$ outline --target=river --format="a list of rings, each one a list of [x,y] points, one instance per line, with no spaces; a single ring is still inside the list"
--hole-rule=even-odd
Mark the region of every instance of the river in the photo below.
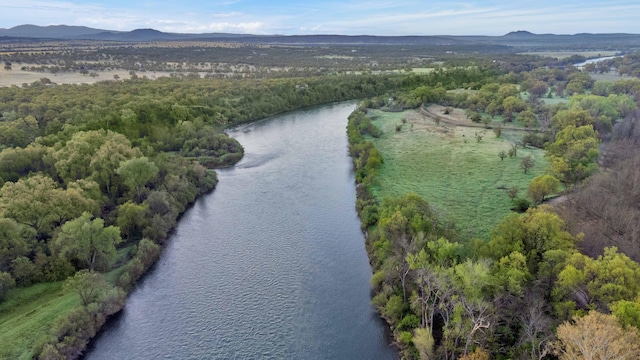
[[[229,131],[245,148],[245,156],[235,167],[218,171],[219,183],[215,191],[200,198],[182,217],[160,260],[131,294],[123,311],[107,324],[86,355],[86,359],[396,359],[398,354],[390,345],[385,326],[370,304],[370,279],[371,273],[355,208],[354,177],[347,149],[346,123],[355,103],[342,103],[286,114]]]

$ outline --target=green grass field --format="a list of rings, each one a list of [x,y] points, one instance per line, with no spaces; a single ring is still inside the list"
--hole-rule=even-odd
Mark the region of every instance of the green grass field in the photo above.
[[[422,196],[446,218],[455,221],[465,239],[476,237],[487,239],[493,227],[510,211],[511,203],[505,189],[516,185],[520,190],[520,196],[525,196],[528,185],[532,178],[543,173],[547,163],[543,156],[544,152],[538,149],[518,149],[517,159],[506,157],[502,162],[498,155],[499,151],[509,149],[514,141],[518,141],[523,132],[503,130],[502,138],[497,138],[493,132],[485,129],[438,125],[412,111],[397,113],[386,113],[379,111],[370,111],[373,121],[384,133],[380,138],[372,140],[385,159],[377,177],[377,185],[374,190],[378,197],[401,196],[409,192],[414,192]],[[530,154],[535,160],[536,166],[525,175],[520,167],[521,159]],[[398,133],[395,128],[403,118],[409,120]],[[480,142],[475,139],[476,132],[484,136]]]
[[[33,355],[31,351],[35,342],[43,335],[48,334],[52,323],[58,318],[80,304],[80,298],[74,293],[64,293],[62,289],[62,282],[37,284],[29,287],[12,289],[0,304],[0,359],[31,359]]]

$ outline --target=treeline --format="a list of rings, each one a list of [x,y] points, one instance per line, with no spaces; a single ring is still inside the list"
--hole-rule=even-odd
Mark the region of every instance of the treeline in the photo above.
[[[25,88],[0,88],[0,137],[2,141],[0,160],[0,301],[13,286],[26,287],[36,283],[66,280],[66,292],[77,292],[82,300],[81,306],[56,320],[49,334],[34,342],[31,352],[43,359],[76,358],[110,315],[118,311],[124,303],[125,293],[156,260],[169,232],[175,225],[178,217],[198,196],[213,189],[217,182],[215,171],[205,168],[231,165],[242,157],[243,148],[221,130],[227,127],[298,108],[337,101],[375,95],[402,87],[400,77],[351,76],[347,77],[260,81],[175,80],[108,82],[91,85],[71,85],[57,86],[35,83]]]
[[[374,273],[371,281],[374,291],[373,303],[390,326],[404,358],[434,359],[578,359],[589,351],[592,356],[617,355],[620,358],[633,359],[640,350],[640,265],[629,256],[637,257],[637,208],[633,189],[637,159],[629,155],[637,148],[636,87],[626,82],[599,87],[581,73],[543,69],[528,73],[497,76],[476,82],[476,91],[450,92],[446,84],[416,86],[414,90],[383,100],[381,97],[363,102],[350,117],[348,129],[350,148],[357,180],[357,209],[365,232],[367,248]],[[526,111],[533,113],[532,127],[545,139],[537,145],[545,148],[551,164],[547,174],[533,180],[528,192],[537,201],[523,214],[509,214],[494,228],[488,241],[461,239],[454,226],[440,215],[423,199],[413,193],[404,197],[380,200],[374,195],[375,175],[383,163],[382,154],[366,139],[381,135],[366,116],[364,106],[387,107],[390,111],[424,103],[446,103],[478,111],[483,117],[492,103],[504,117],[516,120]],[[605,158],[618,159],[607,174],[597,175],[584,190],[577,190],[569,204],[574,216],[569,220],[572,229],[591,230],[593,226],[602,226],[602,230],[574,236],[566,230],[570,227],[549,205],[538,205],[545,196],[557,191],[558,180],[568,187],[584,183],[598,168],[600,140],[611,136],[615,126],[616,138],[623,138],[625,147],[611,145]],[[573,95],[565,104],[544,105],[539,98],[557,92],[559,86]],[[505,116],[505,100],[511,97],[524,106]],[[535,197],[537,187],[545,188],[548,179],[556,190]],[[521,90],[529,90],[530,99],[522,99]]]

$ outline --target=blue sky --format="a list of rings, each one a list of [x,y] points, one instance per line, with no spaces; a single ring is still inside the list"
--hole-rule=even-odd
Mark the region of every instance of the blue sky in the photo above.
[[[347,0],[307,1],[273,0],[269,1],[247,0],[194,1],[184,0],[167,2],[140,0],[46,1],[23,0],[17,1],[0,0],[0,28],[7,28],[22,24],[51,25],[80,25],[112,30],[132,30],[138,28],[152,28],[169,32],[188,32],[192,33],[217,32],[272,34],[421,35],[500,35],[517,30],[525,30],[537,33],[571,34],[584,32],[601,33],[623,32],[640,34],[640,1],[595,0],[569,1],[530,0],[490,1]]]

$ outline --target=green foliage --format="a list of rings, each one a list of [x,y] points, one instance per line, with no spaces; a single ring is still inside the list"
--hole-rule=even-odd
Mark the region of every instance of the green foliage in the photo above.
[[[610,305],[611,310],[622,327],[632,326],[640,330],[640,304],[638,301],[620,300]]]
[[[93,271],[94,269],[103,270],[109,270],[117,255],[115,246],[121,242],[120,231],[118,227],[112,226],[104,227],[104,220],[98,218],[91,220],[92,216],[85,212],[79,217],[64,224],[54,240],[52,245],[54,253],[62,258],[77,262],[78,268],[85,268]]]
[[[19,223],[32,227],[40,238],[45,238],[51,235],[55,226],[80,215],[85,211],[93,212],[97,203],[91,199],[86,198],[83,190],[76,188],[61,189],[50,177],[38,174],[34,176],[20,179],[16,183],[8,182],[0,189],[0,216],[12,218]]]
[[[135,196],[138,200],[146,183],[153,179],[157,175],[159,170],[157,166],[146,157],[140,157],[131,159],[121,162],[119,167],[117,168],[116,173],[118,175],[122,178],[122,182],[131,190],[135,192]]]
[[[104,278],[100,273],[89,271],[85,269],[77,272],[74,276],[70,277],[65,283],[64,286],[65,291],[77,293],[80,297],[84,306],[86,306],[100,298],[103,294],[104,291],[108,289],[108,285]]]
[[[554,289],[554,299],[573,302],[575,308],[586,308],[592,306],[606,310],[617,301],[635,299],[640,293],[640,264],[633,261],[623,254],[617,252],[617,248],[606,248],[604,254],[595,260],[578,253],[574,254],[568,259],[566,267],[560,273]]]
[[[16,285],[15,281],[9,273],[5,272],[0,272],[0,301],[3,300],[8,291]]]
[[[583,180],[597,170],[597,159],[599,155],[599,140],[592,126],[585,126],[577,127],[570,125],[559,132],[556,137],[556,141],[547,147],[547,156],[551,162],[551,173],[562,182],[566,184],[575,184]]]
[[[421,360],[429,360],[433,358],[433,354],[434,346],[435,342],[430,330],[427,328],[415,328],[413,335],[413,343],[418,351]]]
[[[539,204],[543,202],[546,196],[550,195],[557,192],[561,183],[556,178],[551,175],[540,175],[533,179],[530,184],[528,188],[528,194],[532,199],[535,205]]]
[[[387,318],[393,323],[398,323],[402,317],[406,306],[403,300],[402,296],[394,295],[388,299],[383,311],[383,315]]]

